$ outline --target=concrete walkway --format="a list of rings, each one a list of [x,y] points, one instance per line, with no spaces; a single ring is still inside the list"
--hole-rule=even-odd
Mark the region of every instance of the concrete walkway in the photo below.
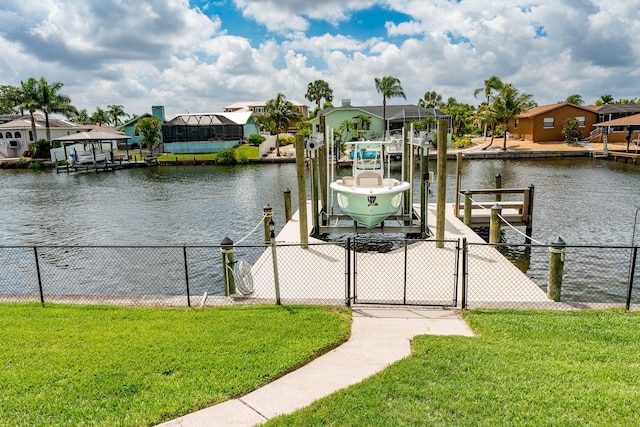
[[[242,397],[219,404],[162,424],[163,427],[228,426],[253,426],[281,414],[288,414],[336,391],[358,382],[382,370],[389,365],[411,354],[411,338],[421,334],[473,336],[472,331],[457,312],[452,310],[400,307],[388,308],[354,307],[351,337],[347,342],[297,370],[292,372],[273,382]]]

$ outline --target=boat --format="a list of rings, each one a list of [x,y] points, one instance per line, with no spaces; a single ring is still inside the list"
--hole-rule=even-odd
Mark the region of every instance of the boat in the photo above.
[[[390,216],[396,214],[402,203],[404,192],[410,189],[410,183],[393,178],[384,176],[383,147],[391,143],[387,141],[358,141],[347,143],[347,145],[352,145],[352,175],[340,178],[330,184],[330,188],[335,191],[338,205],[343,213],[349,216],[356,222],[371,230]]]
[[[391,161],[392,160],[402,160],[403,152],[403,142],[402,135],[398,136],[392,136],[390,141],[390,145],[387,147],[386,152],[387,160]]]

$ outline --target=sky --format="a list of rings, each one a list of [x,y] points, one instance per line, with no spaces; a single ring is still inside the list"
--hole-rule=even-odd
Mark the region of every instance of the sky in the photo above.
[[[31,77],[63,82],[61,93],[71,96],[72,104],[91,113],[112,104],[124,105],[125,112],[139,114],[150,112],[153,105],[163,105],[168,116],[183,113],[221,112],[225,106],[238,102],[267,101],[281,91],[288,100],[314,105],[304,98],[308,84],[321,78],[332,87],[336,107],[346,98],[354,105],[382,105],[382,99],[375,89],[375,77],[392,76],[399,79],[408,99],[392,98],[388,104],[415,104],[428,91],[435,91],[443,97],[478,106],[483,97],[474,98],[474,89],[484,87],[484,80],[495,75],[529,95],[540,105],[555,103],[577,93],[590,105],[603,94],[611,94],[615,99],[640,97],[640,0],[611,1],[599,0],[328,0],[316,1],[288,0],[135,0],[3,0],[0,10],[0,84],[17,85]]]

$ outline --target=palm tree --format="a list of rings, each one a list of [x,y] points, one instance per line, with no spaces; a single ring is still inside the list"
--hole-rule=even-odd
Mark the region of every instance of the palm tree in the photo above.
[[[156,117],[150,116],[152,117],[145,117],[136,122],[134,129],[135,134],[141,135],[141,143],[146,145],[151,154],[154,145],[161,140],[162,121]]]
[[[504,84],[497,95],[494,97],[492,105],[493,110],[496,116],[496,120],[504,124],[504,135],[503,150],[506,150],[507,132],[508,122],[513,119],[526,110],[529,103],[534,95],[523,93],[522,94],[511,84]]]
[[[375,86],[378,93],[382,94],[383,98],[383,120],[385,133],[385,137],[388,132],[388,124],[386,120],[386,100],[390,98],[397,97],[401,97],[406,99],[406,95],[402,87],[399,79],[391,76],[385,76],[381,78],[375,78]]]
[[[495,125],[497,120],[496,117],[495,112],[491,106],[487,103],[483,102],[475,112],[475,119],[479,121],[484,128],[485,129],[484,140],[486,140],[486,131],[488,126],[491,126],[492,129],[495,129]],[[489,144],[483,147],[483,150],[486,149],[492,145],[494,141],[495,132],[492,133],[491,139]]]
[[[114,126],[118,126],[121,122],[120,117],[130,117],[124,110],[123,105],[112,104],[107,106],[108,108],[107,113],[111,120],[110,121]]]
[[[299,110],[289,101],[287,101],[285,95],[279,92],[275,98],[267,101],[262,120],[263,123],[270,124],[271,128],[276,132],[276,148],[277,156],[280,157],[280,149],[279,134],[287,130],[293,124],[300,120],[301,116]]]
[[[104,124],[109,123],[110,119],[108,112],[99,107],[97,107],[95,112],[90,116],[89,121],[94,124],[100,126]]]
[[[89,117],[87,109],[81,109],[76,114],[69,118],[73,121],[80,124],[87,124],[91,123],[91,118]]]
[[[320,110],[321,101],[324,99],[328,102],[331,102],[333,99],[333,92],[329,85],[326,81],[322,80],[316,80],[312,83],[309,83],[307,89],[305,96],[306,99],[317,104],[317,110]]]
[[[56,82],[49,84],[43,76],[38,83],[38,95],[39,109],[44,112],[45,116],[46,137],[47,141],[51,142],[51,137],[49,121],[49,114],[54,113],[61,113],[67,115],[76,111],[78,111],[71,104],[71,100],[68,95],[60,94],[59,91],[64,85],[60,82]]]
[[[614,103],[614,99],[612,95],[610,94],[604,94],[597,100],[596,101],[596,105],[600,106]]]
[[[477,98],[478,94],[483,93],[485,96],[487,105],[490,105],[491,101],[494,91],[499,91],[504,84],[498,76],[493,75],[484,81],[484,88],[478,88],[474,90],[474,97]],[[485,122],[484,131],[484,136],[486,139],[487,127],[489,123]],[[491,142],[493,142],[493,136]]]
[[[32,131],[32,137],[35,142],[38,138],[37,137],[35,122],[34,113],[40,106],[39,98],[38,81],[32,77],[25,82],[21,82],[21,86],[20,103],[19,107],[21,111],[29,111],[29,113]]]
[[[569,96],[568,96],[564,102],[576,105],[583,105],[584,103],[584,101],[581,95],[577,94],[573,94]]]
[[[442,95],[441,95],[434,91],[427,91],[424,95],[418,102],[418,106],[424,108],[435,108],[440,109],[445,105],[442,99]]]

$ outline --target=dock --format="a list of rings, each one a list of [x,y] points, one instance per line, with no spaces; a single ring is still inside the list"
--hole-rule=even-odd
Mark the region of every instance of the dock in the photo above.
[[[421,305],[462,307],[462,280],[454,280],[456,273],[461,275],[463,267],[455,263],[456,243],[464,239],[470,243],[485,243],[483,239],[454,215],[453,204],[447,204],[445,224],[445,248],[437,249],[434,240],[418,240],[407,249],[399,248],[386,253],[357,253],[360,259],[356,277],[350,277],[351,285],[357,281],[358,303]],[[306,250],[300,243],[298,210],[276,237],[279,287],[280,296],[283,303],[327,303],[345,304],[346,275],[354,275],[346,268],[345,249],[341,246],[310,237]],[[551,303],[545,292],[492,246],[482,246],[482,254],[471,254],[470,261],[474,269],[482,271],[484,265],[491,276],[478,280],[474,278],[468,292],[468,296],[487,305],[493,305],[499,302],[537,304],[541,306]],[[267,249],[252,267],[254,294],[248,298],[271,303],[276,298],[272,251]],[[428,228],[435,234],[436,218],[436,204],[428,204]],[[428,285],[430,289],[418,295],[415,288],[407,290],[406,283]],[[412,257],[411,268],[402,287],[403,267],[407,257]],[[306,212],[313,211],[309,205]]]

